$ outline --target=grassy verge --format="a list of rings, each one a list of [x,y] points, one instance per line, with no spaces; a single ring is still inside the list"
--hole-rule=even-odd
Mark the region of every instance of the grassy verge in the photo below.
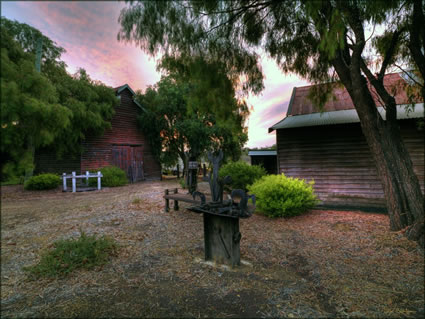
[[[91,269],[96,266],[100,266],[104,264],[108,261],[110,256],[115,254],[117,249],[117,245],[111,238],[105,237],[97,238],[94,236],[88,236],[83,231],[78,239],[59,240],[53,244],[54,249],[48,251],[43,254],[39,263],[33,266],[23,268],[28,271],[33,278],[46,277],[59,277],[67,275],[75,269],[80,268]]]

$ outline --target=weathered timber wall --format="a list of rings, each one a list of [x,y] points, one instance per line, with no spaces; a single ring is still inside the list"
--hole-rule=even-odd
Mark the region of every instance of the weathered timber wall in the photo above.
[[[90,136],[86,138],[82,144],[83,148],[83,152],[81,156],[81,171],[92,170],[114,164],[112,156],[112,148],[115,146],[127,146],[142,147],[143,151],[143,161],[144,177],[147,179],[161,179],[160,165],[154,159],[150,150],[149,144],[142,132],[137,128],[137,117],[140,111],[139,107],[132,101],[132,95],[127,88],[121,94],[121,104],[115,108],[115,114],[111,122],[111,129],[107,129],[102,136],[98,137]]]
[[[324,207],[356,208],[370,210],[385,210],[385,203],[383,189],[365,139],[361,131],[360,124],[352,124],[321,126],[277,130],[277,151],[279,171],[288,176],[302,178],[308,180],[314,179],[315,183],[314,188]],[[400,125],[403,137],[414,165],[414,170],[418,177],[421,184],[422,191],[424,191],[424,133],[416,129],[416,122],[412,120],[401,120]]]
[[[47,149],[39,150],[36,152],[35,161],[36,166],[35,173],[41,173],[48,172],[62,174],[63,172],[70,173],[75,170],[79,174],[86,171],[95,170],[102,167],[116,164],[113,158],[113,149],[125,146],[126,148],[142,149],[143,173],[145,179],[160,179],[161,175],[160,166],[158,162],[153,158],[148,141],[138,128],[137,123],[137,117],[140,111],[139,107],[132,101],[132,95],[127,88],[121,94],[121,104],[115,108],[115,114],[111,122],[111,129],[106,130],[102,136],[88,136],[82,143],[83,151],[81,156],[75,156],[65,155],[61,158],[57,158],[55,152]],[[139,155],[136,159],[139,160]]]

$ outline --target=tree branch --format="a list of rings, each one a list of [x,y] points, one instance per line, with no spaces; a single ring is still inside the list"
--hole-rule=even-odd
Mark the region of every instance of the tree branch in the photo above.
[[[385,53],[383,62],[380,70],[377,77],[378,81],[383,82],[383,79],[387,68],[394,55],[399,39],[400,35],[406,30],[403,26],[400,30],[394,32],[393,36],[392,36],[390,45]]]
[[[406,75],[406,76],[410,78],[409,79],[417,85],[422,88],[424,87],[424,84],[422,84],[415,79],[415,78],[411,76],[409,72],[405,71],[402,67],[397,64],[394,64],[397,68],[401,70],[402,73]]]
[[[380,99],[384,102],[386,113],[387,123],[393,124],[397,117],[396,109],[396,105],[395,98],[388,93],[383,84],[383,81],[378,80],[371,72],[365,63],[363,59],[361,59],[361,69],[366,76],[370,83],[375,89]]]
[[[422,29],[422,46],[425,52],[425,31],[423,31],[425,20],[423,13],[422,0],[415,0],[413,10],[412,21],[409,26],[410,36],[410,40],[408,46],[412,54],[412,56],[419,69],[419,73],[420,72],[423,78],[425,78],[425,57],[423,52],[421,52],[421,35],[420,33]]]

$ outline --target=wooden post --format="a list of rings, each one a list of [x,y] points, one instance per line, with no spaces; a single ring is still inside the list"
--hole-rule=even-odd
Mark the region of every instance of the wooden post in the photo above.
[[[165,200],[165,212],[169,212],[169,200],[167,197]],[[165,195],[169,195],[169,191],[167,188],[165,191]]]
[[[66,192],[67,190],[67,184],[66,177],[66,173],[63,173],[63,191]]]
[[[233,266],[240,265],[240,243],[241,235],[239,231],[239,218],[233,218],[204,213],[203,215],[204,223],[204,234],[205,256],[205,260],[210,260],[220,264],[227,264]]]
[[[174,200],[174,210],[177,211],[179,210],[178,200]],[[178,193],[178,189],[176,187],[174,190],[174,194],[177,194]]]
[[[72,172],[72,192],[76,192],[76,179],[75,175],[76,177],[76,172],[74,172],[76,171]]]
[[[178,163],[177,165],[177,177],[179,180],[180,176],[180,168]]]
[[[89,186],[89,171],[86,171],[86,185]]]
[[[97,175],[98,176],[97,179],[98,179],[97,188],[99,190],[101,190],[101,172],[99,171],[98,170]]]
[[[207,173],[205,172],[207,172],[206,169],[206,165],[204,162],[203,167],[203,177],[205,178]]]

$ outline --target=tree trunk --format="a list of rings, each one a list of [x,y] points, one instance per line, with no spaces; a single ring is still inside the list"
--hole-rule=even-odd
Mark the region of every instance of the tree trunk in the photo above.
[[[413,13],[411,17],[411,21],[409,27],[409,34],[410,34],[408,46],[413,59],[414,60],[423,79],[425,78],[425,31],[423,26],[425,22],[425,18],[422,5],[423,4],[422,0],[413,0]],[[422,83],[421,90],[421,95],[425,100],[425,87]]]
[[[182,160],[183,164],[182,178],[185,178],[187,176],[187,172],[188,160],[185,153],[183,152],[179,152],[179,155]]]
[[[408,227],[407,234],[409,239],[416,240],[423,242],[424,232],[424,200],[418,179],[413,170],[413,165],[403,140],[401,134],[396,118],[396,109],[395,105],[386,105],[387,109],[387,121],[384,121],[378,112],[365,78],[358,72],[351,72],[351,85],[346,86],[355,106],[359,117],[362,130],[370,149],[376,165],[377,171],[382,183],[385,195],[390,222],[390,228],[394,231],[401,230]]]

